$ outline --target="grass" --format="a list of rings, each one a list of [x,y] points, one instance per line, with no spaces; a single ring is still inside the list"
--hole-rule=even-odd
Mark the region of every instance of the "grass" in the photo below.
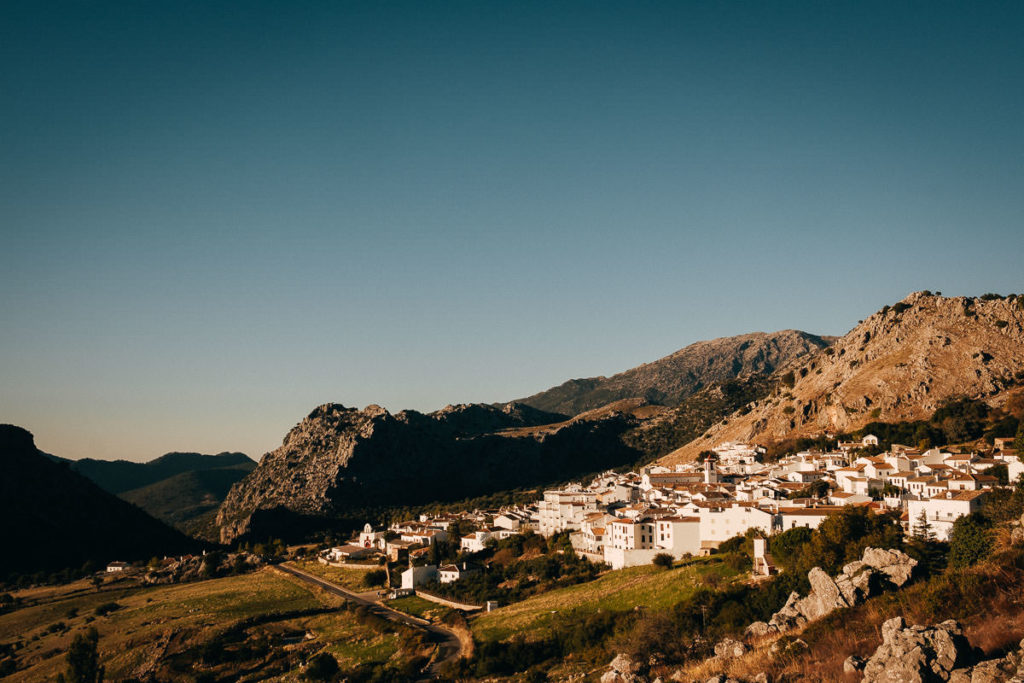
[[[666,570],[649,565],[609,572],[593,581],[544,593],[476,617],[472,620],[471,627],[475,637],[480,640],[503,640],[517,633],[539,635],[549,627],[554,613],[575,610],[593,611],[598,610],[624,611],[639,606],[654,608],[667,608],[681,601],[709,578],[725,579],[737,575],[716,558],[693,560],[683,566]]]
[[[436,603],[428,601],[415,595],[410,595],[385,602],[387,606],[393,609],[407,613],[420,618],[428,618],[431,612],[440,614],[448,609]]]
[[[385,633],[339,612],[298,616],[294,614],[339,606],[343,600],[270,568],[254,573],[192,583],[154,587],[129,587],[87,593],[53,590],[46,601],[0,615],[0,643],[23,643],[17,657],[23,669],[4,680],[17,681],[52,680],[64,666],[64,652],[75,634],[91,626],[98,630],[100,655],[110,681],[134,677],[151,662],[172,660],[217,637],[238,623],[252,617],[265,617],[266,623],[245,633],[260,631],[260,637],[291,631],[313,634],[302,652],[327,648],[345,665],[387,661],[398,654],[401,640],[396,633]],[[281,680],[293,680],[286,673],[299,655],[277,660]],[[115,601],[120,607],[103,618],[94,614],[97,606]],[[65,628],[54,628],[61,621]],[[259,666],[251,661],[244,666]]]
[[[367,592],[384,586],[369,587],[364,582],[364,578],[367,572],[374,570],[384,569],[384,566],[372,565],[349,565],[338,567],[322,564],[316,561],[296,561],[294,565],[307,572],[327,580],[353,592]]]

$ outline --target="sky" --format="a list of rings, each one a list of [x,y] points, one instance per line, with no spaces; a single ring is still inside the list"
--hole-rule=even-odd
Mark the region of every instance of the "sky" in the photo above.
[[[63,456],[147,460],[166,452],[240,450],[256,457],[276,447],[290,427],[322,402],[430,411],[449,403],[509,401],[576,377],[614,374],[702,339],[791,328],[841,335],[874,311],[922,288],[955,295],[1024,292],[1024,4],[1017,2],[286,2],[7,2],[0,10],[0,420],[30,429],[41,449]]]

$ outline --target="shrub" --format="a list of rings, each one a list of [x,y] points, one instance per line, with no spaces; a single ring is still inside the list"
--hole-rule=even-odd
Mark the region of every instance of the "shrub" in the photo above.
[[[326,652],[321,652],[310,659],[307,663],[304,676],[307,680],[316,681],[329,681],[337,674],[339,669],[337,661],[332,655]]]
[[[658,567],[669,569],[672,567],[674,561],[672,555],[665,553],[657,553],[653,559],[653,564]]]
[[[992,533],[988,522],[976,513],[957,519],[954,523],[950,540],[950,547],[949,562],[952,567],[957,568],[966,567],[976,563],[990,553],[993,543]]]
[[[363,577],[363,582],[365,586],[370,587],[381,585],[387,581],[388,577],[387,571],[383,569],[375,569],[366,572]]]

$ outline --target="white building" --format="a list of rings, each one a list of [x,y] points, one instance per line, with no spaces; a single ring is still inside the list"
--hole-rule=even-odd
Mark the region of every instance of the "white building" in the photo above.
[[[460,550],[473,553],[483,551],[486,547],[487,542],[496,537],[491,530],[479,530],[461,538],[460,543]]]
[[[439,579],[439,573],[437,565],[428,565],[417,567],[410,567],[401,573],[401,589],[415,589],[416,587]]]
[[[699,535],[702,547],[707,548],[715,547],[724,541],[735,536],[745,534],[750,528],[760,528],[766,535],[771,533],[775,525],[775,516],[773,512],[750,504],[734,503],[730,505],[702,504],[699,508],[700,521],[699,526]]]
[[[983,499],[987,492],[983,490],[976,491],[962,491],[958,492],[948,491],[943,495],[935,497],[908,501],[908,518],[911,534],[916,532],[920,524],[922,511],[924,512],[929,528],[937,540],[944,541],[949,540],[953,525],[956,519],[976,511],[983,503]]]
[[[585,491],[576,487],[571,489],[545,491],[543,500],[538,503],[539,513],[539,533],[544,536],[551,536],[563,531],[579,530],[586,515],[598,511],[596,502],[597,494],[591,491]]]

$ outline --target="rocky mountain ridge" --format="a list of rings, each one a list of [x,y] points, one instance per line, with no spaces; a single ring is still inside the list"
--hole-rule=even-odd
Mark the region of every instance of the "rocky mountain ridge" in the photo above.
[[[789,365],[792,375],[779,374],[783,386],[773,395],[760,400],[715,425],[702,436],[661,459],[665,465],[691,460],[701,451],[725,441],[769,442],[796,436],[852,431],[871,421],[923,420],[949,399],[958,397],[981,398],[998,405],[1007,389],[1024,379],[1024,297],[944,297],[927,292],[914,292],[892,307],[886,306],[863,321],[830,346]]]
[[[796,330],[784,330],[772,333],[758,332],[697,342],[660,359],[611,376],[569,380],[561,385],[516,401],[542,410],[574,415],[623,399],[642,398],[653,404],[674,406],[703,387],[754,374],[768,374],[797,358],[811,354],[829,345],[834,338],[819,336]]]
[[[391,505],[412,505],[441,500],[453,500],[523,485],[536,485],[629,462],[637,455],[618,438],[638,420],[626,410],[605,411],[591,419],[569,419],[515,403],[500,407],[476,405],[449,406],[430,415],[408,410],[393,414],[374,404],[362,410],[327,403],[315,409],[286,435],[281,447],[265,455],[255,470],[232,488],[217,514],[223,542],[230,542],[245,534],[261,535],[286,525],[336,518],[354,510]]]

